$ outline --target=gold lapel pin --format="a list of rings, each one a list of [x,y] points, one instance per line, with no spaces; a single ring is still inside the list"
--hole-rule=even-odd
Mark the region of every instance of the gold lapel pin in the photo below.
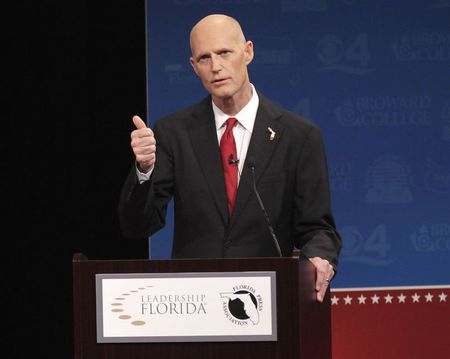
[[[268,127],[268,129],[270,133],[270,138],[269,136],[270,141],[274,140],[276,134],[277,133],[270,128],[272,127]]]

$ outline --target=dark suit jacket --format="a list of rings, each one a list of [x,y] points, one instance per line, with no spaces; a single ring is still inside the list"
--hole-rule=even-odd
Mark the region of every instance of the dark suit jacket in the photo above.
[[[165,225],[167,203],[174,196],[174,232],[172,258],[234,257],[278,256],[265,218],[253,189],[251,171],[245,163],[241,176],[234,209],[230,219],[227,213],[227,201],[213,111],[210,95],[200,103],[166,117],[155,124],[154,131],[157,143],[156,162],[150,181],[139,184],[134,165],[122,190],[119,206],[119,216],[122,230],[128,238],[147,238]],[[274,104],[258,92],[260,102],[246,159],[254,162],[257,187],[279,242],[283,255],[290,256],[294,246],[300,249],[308,257],[319,256],[328,260],[336,267],[341,241],[336,229],[331,209],[326,158],[320,129],[311,122]],[[277,133],[271,142],[268,126]]]

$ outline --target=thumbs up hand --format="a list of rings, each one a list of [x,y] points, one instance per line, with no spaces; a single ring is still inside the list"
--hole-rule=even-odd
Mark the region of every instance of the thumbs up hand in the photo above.
[[[148,173],[153,167],[156,160],[156,142],[153,131],[147,127],[144,121],[138,116],[133,116],[132,120],[136,128],[136,129],[131,132],[131,146],[134,153],[139,170],[144,173]]]

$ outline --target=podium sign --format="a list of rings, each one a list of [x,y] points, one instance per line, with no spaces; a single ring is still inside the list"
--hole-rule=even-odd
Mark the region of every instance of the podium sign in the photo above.
[[[206,342],[277,341],[276,292],[276,273],[272,271],[253,272],[130,273],[96,274],[97,336],[97,343],[150,342]]]
[[[90,260],[80,252],[73,255],[74,324],[74,359],[145,359],[150,358],[217,359],[241,358],[256,359],[331,359],[331,304],[328,290],[323,303],[318,303],[315,288],[315,269],[310,260],[297,251],[290,257],[177,259],[167,260]]]

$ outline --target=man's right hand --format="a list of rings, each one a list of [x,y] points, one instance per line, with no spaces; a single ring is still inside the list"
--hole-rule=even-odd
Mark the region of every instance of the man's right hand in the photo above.
[[[144,173],[148,173],[153,167],[156,160],[156,142],[153,131],[147,127],[144,121],[138,116],[133,116],[132,121],[137,128],[131,132],[131,146],[135,156],[139,170]]]

